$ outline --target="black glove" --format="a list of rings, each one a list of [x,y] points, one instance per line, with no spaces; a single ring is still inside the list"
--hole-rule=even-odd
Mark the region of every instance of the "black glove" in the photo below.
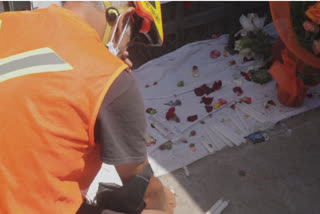
[[[141,213],[145,207],[144,195],[148,186],[150,177],[154,174],[150,166],[151,165],[147,165],[141,175],[137,175],[131,179],[122,187],[118,185],[109,183],[99,183],[99,188],[96,197],[97,206],[103,209],[107,209],[128,214],[134,214]]]

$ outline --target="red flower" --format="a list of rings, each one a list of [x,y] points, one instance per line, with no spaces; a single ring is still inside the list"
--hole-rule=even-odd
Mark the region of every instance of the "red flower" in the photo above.
[[[304,29],[308,32],[318,33],[319,31],[319,29],[317,25],[316,24],[309,21],[305,21],[303,24]]]
[[[316,55],[320,54],[320,40],[315,40],[313,43],[313,50]]]

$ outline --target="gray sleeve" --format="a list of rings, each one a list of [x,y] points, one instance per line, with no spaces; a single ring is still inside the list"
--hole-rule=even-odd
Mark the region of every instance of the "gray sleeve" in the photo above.
[[[95,142],[101,144],[101,159],[104,163],[114,165],[129,163],[139,163],[146,160],[146,148],[145,143],[146,123],[144,106],[142,97],[135,79],[132,73],[124,71],[114,82],[106,95],[99,111],[95,126]]]

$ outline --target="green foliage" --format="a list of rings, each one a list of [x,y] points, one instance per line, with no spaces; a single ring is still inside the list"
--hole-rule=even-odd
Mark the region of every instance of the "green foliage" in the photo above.
[[[240,45],[241,49],[249,48],[254,53],[258,56],[262,57],[263,59],[267,59],[271,57],[272,46],[274,42],[274,38],[269,35],[265,34],[262,30],[259,30],[255,31],[250,31],[247,36],[241,38],[240,41]]]
[[[268,71],[266,70],[261,69],[256,71],[252,71],[248,72],[251,74],[252,81],[254,82],[262,85],[267,83],[272,80],[272,78]]]
[[[305,73],[298,72],[297,75],[297,77],[303,80],[303,81],[306,85],[310,85],[319,84],[320,82],[320,72],[319,74],[315,74]]]

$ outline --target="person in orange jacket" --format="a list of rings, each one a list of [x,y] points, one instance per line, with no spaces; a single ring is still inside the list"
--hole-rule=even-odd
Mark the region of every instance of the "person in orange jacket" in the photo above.
[[[106,3],[96,2],[66,2],[63,7],[52,5],[47,8],[30,11],[0,13],[0,95],[3,104],[0,109],[1,122],[0,135],[1,146],[0,155],[0,213],[99,213],[105,209],[128,213],[173,213],[175,205],[175,197],[153,174],[147,158],[145,144],[146,125],[143,101],[133,74],[129,72],[131,65],[126,49],[133,35],[135,41],[146,41],[150,43],[163,42],[163,33],[159,23],[152,24],[152,14],[160,8],[158,1],[151,10],[143,3],[131,3],[131,7],[118,8]],[[114,166],[124,185],[101,184],[94,204],[85,203],[81,192],[86,191],[100,168],[102,162]],[[154,26],[157,34],[149,34]],[[139,31],[146,39],[141,36],[135,36]]]

